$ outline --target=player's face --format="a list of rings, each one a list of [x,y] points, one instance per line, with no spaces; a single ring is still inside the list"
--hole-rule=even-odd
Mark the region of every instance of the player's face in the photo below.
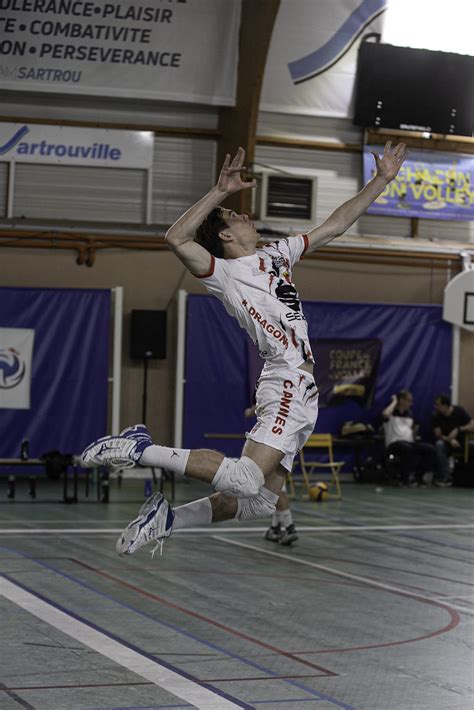
[[[228,226],[228,232],[237,240],[246,244],[256,244],[258,240],[259,236],[254,224],[246,213],[238,214],[234,211],[226,209],[222,209],[222,215]]]

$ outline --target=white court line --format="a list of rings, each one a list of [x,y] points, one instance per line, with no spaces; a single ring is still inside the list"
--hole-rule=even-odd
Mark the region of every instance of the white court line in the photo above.
[[[163,689],[188,702],[194,707],[204,710],[229,710],[243,706],[237,705],[194,682],[146,657],[60,610],[6,579],[0,577],[0,594],[21,608],[88,647],[109,658],[125,668],[150,681]]]
[[[113,523],[124,525],[128,524],[130,518],[128,517],[114,519],[108,518],[93,519],[85,517],[86,518],[70,518],[66,519],[58,518],[50,519],[52,518],[44,519],[32,519],[31,522],[36,524],[45,523],[51,524],[53,522],[56,524],[62,523],[75,524],[80,524],[103,523],[104,521],[110,524]],[[9,520],[7,519],[0,520],[0,525],[3,525],[15,523],[15,517]]]
[[[456,595],[449,595],[451,596],[446,595],[433,597],[433,599],[435,599],[439,601],[442,601],[448,599],[473,599],[474,597],[474,593],[470,595],[460,595],[462,594]]]
[[[290,561],[299,564],[314,568],[328,573],[388,591],[391,591],[411,597],[417,600],[424,600],[429,602],[438,601],[434,598],[411,592],[399,587],[397,587],[364,577],[344,572],[339,570],[285,554],[270,551],[266,549],[215,535],[213,539],[232,545],[251,550],[267,555]],[[451,604],[446,604],[450,609],[454,609],[474,615],[474,609],[461,607]]]
[[[298,531],[323,533],[328,532],[347,532],[417,530],[427,530],[474,529],[474,524],[465,523],[466,524],[386,525],[353,525],[331,526],[298,526]],[[20,528],[0,528],[0,534],[75,534],[119,534],[123,528],[30,528],[22,527]],[[265,532],[269,526],[261,527],[219,527],[215,526],[209,527],[201,527],[192,527],[175,531],[172,535],[192,533],[196,534],[213,535],[217,532],[238,534],[243,533]]]

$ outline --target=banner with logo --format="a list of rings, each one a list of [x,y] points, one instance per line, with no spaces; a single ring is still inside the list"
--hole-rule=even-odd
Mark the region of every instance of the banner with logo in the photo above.
[[[75,289],[0,288],[0,431],[0,458],[18,458],[22,440],[28,439],[30,457],[36,458],[52,450],[77,454],[92,440],[106,434],[107,421],[110,313],[110,290]]]
[[[154,133],[149,131],[126,131],[102,129],[66,127],[48,125],[5,123],[0,123],[0,160],[14,160],[18,162],[50,164],[82,165],[121,168],[151,168],[153,160]]]
[[[114,0],[103,2],[48,0],[44,2],[29,2],[22,0],[1,0],[0,89],[39,91],[204,103],[215,105],[234,105],[240,19],[240,0],[172,0],[144,3],[139,0]]]
[[[474,219],[474,156],[425,150],[411,150],[397,176],[373,204],[367,209],[368,213],[382,215],[466,221]],[[380,153],[384,150],[381,146],[366,145],[363,150],[364,182],[369,180],[375,172],[372,152]]]
[[[30,409],[30,392],[34,336],[34,329],[12,328],[0,328],[0,409]]]
[[[388,0],[302,0],[281,0],[267,59],[262,89],[261,110],[322,116],[343,117],[353,117],[352,102],[357,64],[357,54],[360,41],[365,34],[382,31],[382,19]]]
[[[329,339],[320,338],[311,340],[311,349],[317,354],[318,364],[319,407],[330,407],[344,404],[348,399],[352,399],[364,408],[370,408],[372,404],[376,386],[381,350],[381,343],[379,339],[361,339],[349,338]]]

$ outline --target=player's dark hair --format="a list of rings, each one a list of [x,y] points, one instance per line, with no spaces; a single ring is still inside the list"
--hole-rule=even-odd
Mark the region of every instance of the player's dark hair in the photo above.
[[[218,207],[213,209],[210,213],[198,228],[195,235],[194,240],[208,251],[215,257],[220,258],[224,258],[224,250],[223,243],[218,234],[229,227],[223,218],[221,208]]]
[[[449,395],[445,394],[441,394],[436,397],[436,401],[445,406],[451,406],[451,400]]]
[[[411,397],[412,397],[412,393],[408,390],[406,389],[402,389],[398,392],[397,397],[398,399],[402,398],[403,399],[407,399]]]

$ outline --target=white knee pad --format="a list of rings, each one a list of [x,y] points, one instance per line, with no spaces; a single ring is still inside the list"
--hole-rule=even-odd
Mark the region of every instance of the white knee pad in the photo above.
[[[269,517],[274,513],[279,496],[263,486],[259,493],[255,496],[245,499],[239,499],[237,511],[235,519],[241,521],[246,521]]]
[[[264,476],[260,468],[253,460],[243,455],[239,460],[224,458],[211,483],[217,491],[240,498],[249,498],[256,495],[264,484]]]

